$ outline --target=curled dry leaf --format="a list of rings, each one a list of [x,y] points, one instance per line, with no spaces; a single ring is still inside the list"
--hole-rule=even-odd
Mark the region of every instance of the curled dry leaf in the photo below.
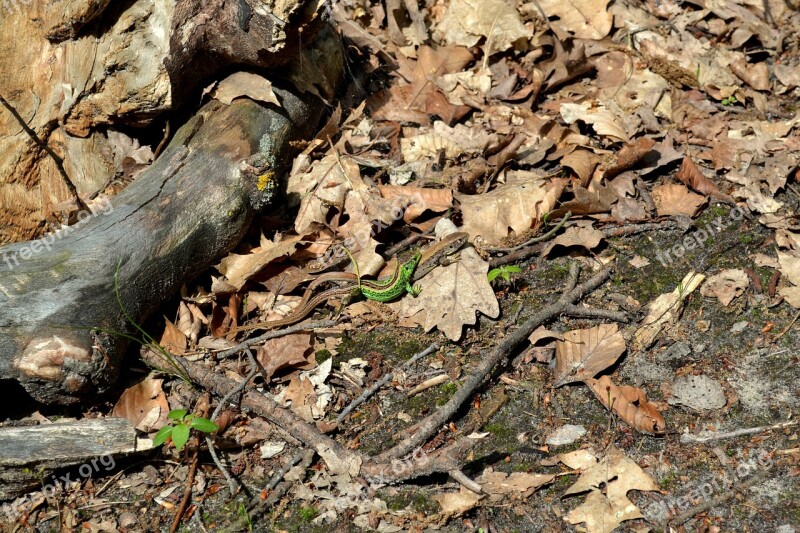
[[[125,390],[113,408],[111,416],[127,418],[138,431],[149,432],[161,427],[166,424],[169,407],[165,394],[162,389],[163,380],[148,376],[139,383]]]
[[[312,348],[311,335],[307,333],[298,333],[268,340],[262,345],[257,348],[256,357],[264,368],[262,376],[267,382],[278,371],[288,368],[298,368],[304,370],[309,370],[316,367],[316,359]]]
[[[165,318],[165,328],[160,340],[159,344],[167,349],[170,353],[178,355],[184,354],[187,348],[188,342],[187,336],[169,320]]]
[[[563,31],[569,32],[579,39],[589,39],[600,40],[607,36],[612,26],[613,15],[607,11],[609,0],[573,0],[569,2],[565,2],[558,0],[540,0],[539,4],[548,17],[557,17],[558,20],[549,23]]]
[[[516,472],[509,474],[495,471],[491,468],[487,468],[483,472],[475,481],[481,485],[483,489],[489,496],[490,501],[496,502],[507,498],[516,499],[525,499],[535,492],[540,487],[550,482],[555,478],[556,474],[540,474],[520,472]]]
[[[496,52],[507,50],[516,40],[531,37],[531,33],[522,22],[519,11],[506,1],[502,0],[451,0],[447,11],[436,29],[448,43],[470,47],[475,46],[481,38],[486,38],[486,56],[491,55]]]
[[[499,304],[487,278],[488,264],[471,247],[460,251],[459,260],[449,266],[440,266],[433,270],[419,282],[421,293],[415,298],[407,297],[395,304],[401,317],[412,317],[428,332],[435,326],[450,339],[456,341],[461,338],[463,326],[475,324],[477,319],[476,313],[480,312],[491,318],[496,318],[500,313]]]
[[[561,165],[573,170],[580,180],[581,185],[585,187],[589,184],[596,168],[600,162],[600,157],[590,151],[581,149],[577,149],[562,158]]]
[[[616,324],[601,324],[592,328],[569,331],[563,334],[563,339],[556,342],[556,374],[555,387],[559,387],[565,384],[592,378],[616,362],[626,349],[625,342]]]
[[[648,348],[662,331],[671,326],[678,320],[683,309],[683,301],[700,286],[705,279],[705,275],[689,272],[672,292],[659,295],[650,305],[648,313],[641,326],[634,335],[632,346],[633,351],[637,352]]]
[[[303,239],[303,235],[299,235],[273,241],[262,236],[260,245],[247,254],[230,254],[221,261],[216,267],[227,279],[228,283],[238,290],[242,288],[248,279],[257,274],[268,264],[276,259],[290,254],[294,252],[299,242]]]
[[[571,124],[578,120],[580,120],[592,126],[598,135],[610,137],[615,141],[629,142],[629,138],[626,132],[623,122],[610,110],[601,104],[592,105],[591,101],[581,103],[561,103],[560,113],[562,117],[567,124]]]
[[[576,246],[582,247],[588,250],[591,250],[598,246],[605,237],[603,233],[589,223],[584,225],[571,227],[552,241],[543,253],[543,255],[547,255],[557,246],[569,247]]]
[[[474,508],[478,503],[482,496],[462,487],[459,492],[451,493],[444,493],[433,495],[431,498],[438,502],[441,507],[441,511],[437,516],[442,524],[452,517],[460,515]]]
[[[538,225],[542,216],[552,210],[564,187],[564,180],[553,180],[547,181],[532,173],[517,172],[508,174],[508,182],[485,194],[471,195],[457,195],[457,199],[461,202],[464,224],[462,229],[470,234],[470,241],[480,235],[488,245],[500,244],[512,231],[519,235]]]
[[[586,379],[585,383],[606,407],[618,414],[622,420],[638,431],[649,434],[659,434],[664,432],[666,425],[664,420],[660,413],[653,404],[647,401],[646,395],[642,389],[625,385],[619,386],[612,382],[609,376],[602,376],[597,379]]]
[[[691,217],[697,214],[701,206],[705,204],[706,200],[703,196],[690,192],[687,188],[682,185],[676,184],[663,184],[653,188],[652,195],[659,216],[683,215]]]
[[[626,143],[614,157],[612,162],[605,165],[604,177],[609,180],[623,172],[632,168],[651,154],[655,145],[655,141],[649,138],[642,137],[633,142]]]
[[[761,62],[753,64],[746,61],[743,57],[740,57],[731,62],[729,66],[734,75],[735,75],[754,89],[761,91],[768,91],[770,88],[770,77],[769,70],[765,62]]]
[[[453,201],[452,189],[437,189],[387,185],[380,185],[379,189],[383,197],[388,199],[395,198],[403,199],[407,205],[403,218],[404,222],[410,223],[422,214],[426,209],[437,213],[446,211],[452,207]],[[410,203],[405,201],[410,199]]]
[[[677,179],[694,190],[702,194],[712,196],[713,198],[733,204],[734,202],[730,196],[720,192],[717,185],[703,175],[701,171],[690,157],[684,157],[681,167],[676,175]]]

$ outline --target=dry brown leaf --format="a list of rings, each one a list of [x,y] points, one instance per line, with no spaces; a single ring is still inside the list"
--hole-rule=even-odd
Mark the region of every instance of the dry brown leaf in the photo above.
[[[789,284],[780,288],[779,293],[791,305],[796,308],[800,308],[800,258],[793,254],[778,250],[777,254],[780,265],[780,271],[783,277]]]
[[[652,195],[659,216],[683,215],[692,217],[697,214],[702,205],[706,204],[706,199],[702,196],[691,192],[687,188],[682,185],[676,184],[663,184],[653,188]]]
[[[704,275],[690,272],[672,292],[659,295],[650,305],[648,313],[641,325],[634,335],[632,346],[632,351],[637,352],[648,348],[662,331],[671,326],[678,320],[683,309],[683,301],[706,280]]]
[[[562,166],[572,169],[580,181],[582,187],[586,187],[590,182],[596,168],[600,162],[600,158],[595,154],[587,150],[577,149],[562,158],[561,163]]]
[[[605,213],[612,209],[612,204],[618,201],[618,196],[614,188],[609,185],[599,185],[592,181],[592,186],[593,190],[589,190],[582,187],[576,187],[573,191],[575,198],[566,202],[561,203],[559,207],[551,213],[551,218],[557,218],[562,216],[568,211],[575,215],[580,214],[588,214]]]
[[[290,254],[294,252],[298,244],[304,237],[300,235],[287,237],[279,241],[272,241],[262,235],[260,245],[247,254],[230,254],[221,261],[216,267],[226,277],[229,284],[240,290],[251,277],[257,274],[267,265],[276,259]]]
[[[586,379],[585,383],[606,407],[618,414],[622,420],[638,431],[649,434],[659,434],[664,432],[666,425],[660,413],[652,403],[648,402],[644,391],[638,388],[625,385],[619,386],[613,383],[609,376],[602,376],[597,379]]]
[[[481,236],[486,244],[491,245],[500,244],[512,231],[519,235],[539,225],[541,217],[552,210],[563,189],[564,184],[563,180],[554,180],[546,181],[532,173],[509,172],[507,183],[485,194],[471,195],[457,195],[457,199],[461,202],[464,224],[462,229],[470,234],[470,241],[474,240],[477,236]]]
[[[442,509],[439,514],[440,518],[444,520],[460,515],[470,510],[475,507],[482,496],[462,487],[460,491],[456,493],[442,493],[431,496],[431,498],[438,502]]]
[[[742,57],[740,57],[730,63],[730,69],[736,76],[756,90],[763,91],[768,91],[770,88],[770,76],[768,67],[765,62],[754,63],[749,63]]]
[[[307,370],[316,367],[316,359],[312,348],[311,335],[307,333],[299,333],[268,340],[262,345],[258,347],[256,358],[264,368],[262,377],[268,381],[279,371],[288,368]]]
[[[684,157],[681,167],[676,175],[677,179],[694,190],[702,194],[711,196],[720,200],[733,204],[733,199],[729,196],[720,192],[716,184],[704,176],[700,170],[690,157]]]
[[[651,491],[660,489],[648,474],[616,447],[612,446],[605,457],[584,471],[578,481],[567,490],[565,496],[590,491],[584,503],[570,512],[565,518],[570,524],[586,523],[586,530],[590,533],[612,533],[623,521],[642,518],[640,510],[628,499],[627,494],[630,490]]]
[[[407,204],[403,218],[404,222],[409,223],[414,220],[427,210],[437,213],[446,211],[452,207],[453,201],[452,189],[437,189],[388,185],[379,185],[378,187],[382,196],[387,199],[400,199],[403,204]]]
[[[556,342],[556,360],[555,387],[559,387],[565,384],[592,378],[616,362],[626,349],[625,341],[616,324],[601,324],[592,328],[569,331],[563,334],[564,339]]]
[[[717,297],[722,305],[727,307],[733,299],[743,294],[749,285],[749,277],[744,270],[738,269],[726,269],[708,278],[701,288],[700,292],[704,296],[713,296]]]
[[[112,410],[111,416],[127,418],[136,429],[147,433],[164,426],[168,420],[169,406],[165,394],[162,389],[163,380],[148,376],[141,382],[125,390],[122,394]]]
[[[582,247],[588,250],[591,250],[598,246],[605,237],[603,233],[592,226],[590,222],[584,221],[575,226],[569,228],[550,243],[543,253],[543,255],[547,255],[557,246],[562,246],[566,247],[577,246]]]
[[[317,397],[314,386],[309,379],[302,375],[300,376],[294,376],[287,387],[283,392],[282,399],[291,403],[290,410],[307,422],[312,422],[314,418],[314,414],[313,407],[316,403]]]
[[[578,38],[599,40],[607,36],[612,26],[613,17],[607,10],[609,0],[573,0],[569,2],[565,2],[558,0],[540,0],[541,7],[549,17],[558,17],[558,20],[549,22],[551,25],[571,33]]]
[[[516,472],[509,474],[495,471],[491,468],[486,468],[480,476],[475,479],[489,496],[490,501],[498,502],[507,498],[516,499],[526,499],[542,486],[550,482],[555,478],[556,474],[534,474],[522,472]]]
[[[531,32],[524,25],[517,9],[504,0],[451,0],[447,11],[437,28],[443,39],[450,44],[454,44],[469,47],[475,46],[481,38],[486,38],[485,55],[489,56],[496,52],[508,50],[516,40],[532,37]]]
[[[601,104],[592,105],[589,101],[580,103],[562,103],[559,110],[562,118],[567,124],[572,124],[579,119],[592,127],[598,135],[611,137],[615,141],[629,142],[629,138],[626,132],[624,123],[612,111]]]
[[[612,162],[605,165],[603,176],[606,180],[610,180],[625,171],[629,170],[652,154],[655,145],[655,141],[649,138],[642,137],[631,143],[626,143],[614,157]]]
[[[256,101],[274,104],[279,107],[282,107],[277,97],[273,91],[271,82],[267,79],[259,75],[247,72],[237,72],[222,80],[212,93],[213,97],[229,106],[233,100],[239,97],[248,97]]]
[[[165,318],[165,328],[160,340],[159,344],[167,349],[170,353],[178,355],[183,355],[187,348],[188,343],[187,336],[169,320]]]
[[[421,293],[415,298],[408,297],[395,304],[401,317],[411,317],[428,332],[435,326],[450,339],[456,341],[461,338],[464,325],[471,325],[477,322],[477,311],[491,318],[496,318],[500,311],[498,302],[493,289],[487,279],[488,265],[471,247],[460,252],[458,261],[448,266],[439,266],[419,281]]]

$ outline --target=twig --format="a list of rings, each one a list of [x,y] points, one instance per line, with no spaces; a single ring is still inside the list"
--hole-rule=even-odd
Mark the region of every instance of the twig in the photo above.
[[[508,254],[507,255],[494,258],[489,261],[489,268],[495,268],[507,264],[519,262],[526,259],[532,255],[540,253],[545,247],[545,243],[539,243]]]
[[[622,311],[615,311],[603,309],[589,308],[572,304],[565,306],[564,313],[574,317],[595,318],[602,318],[624,323],[629,321],[629,318],[626,312]]]
[[[300,331],[334,326],[337,322],[334,320],[322,320],[298,324],[279,330],[271,331],[254,338],[248,339],[231,348],[218,352],[215,357],[218,361],[228,357],[236,354],[255,345],[271,339],[280,337]]]
[[[464,474],[461,470],[457,469],[453,469],[447,473],[456,481],[464,487],[473,492],[477,494],[484,494],[484,492],[480,484],[479,484]]]
[[[550,319],[563,313],[566,306],[580,299],[586,294],[600,286],[611,274],[611,268],[604,269],[582,284],[576,285],[580,267],[573,263],[566,290],[556,303],[547,306],[532,316],[515,331],[509,335],[486,357],[478,365],[465,380],[462,386],[445,405],[417,424],[413,434],[401,440],[397,445],[374,458],[375,462],[384,463],[402,457],[427,441],[448,420],[452,417],[483,382],[488,375],[516,346],[522,342],[540,325]]]
[[[681,525],[698,514],[717,506],[734,497],[737,491],[742,491],[766,479],[769,473],[769,469],[762,471],[728,491],[722,494],[691,508],[672,519],[670,523],[676,526]]]
[[[431,228],[424,233],[420,234],[413,234],[397,243],[397,244],[386,250],[385,256],[391,257],[397,254],[401,251],[415,243],[417,241],[424,237],[432,234],[435,228]]]
[[[254,378],[260,367],[257,363],[250,349],[246,349],[246,353],[250,361],[252,367],[250,372],[236,387],[232,389],[220,400],[211,417],[212,422],[216,420],[223,408],[230,400],[234,396],[244,390],[248,383]],[[217,467],[222,473],[226,480],[232,497],[235,496],[237,489],[237,482],[230,474],[220,460],[216,452],[213,441],[210,435],[206,435],[206,440],[208,449],[213,461]]]
[[[191,449],[192,456],[189,460],[189,466],[184,493],[181,501],[176,510],[175,516],[170,528],[170,533],[175,533],[180,526],[181,521],[191,499],[192,488],[195,478],[199,462],[199,453],[200,441],[199,437],[194,437]],[[209,394],[204,394],[201,398],[198,406],[196,410],[198,415],[203,417],[208,416],[208,411],[210,399]]]
[[[391,380],[394,376],[394,372],[388,372],[379,380],[368,389],[364,391],[361,395],[350,403],[337,417],[336,422],[341,423],[350,412],[368,399],[378,390]],[[401,366],[400,370],[404,369],[412,365],[420,359],[432,353],[440,348],[437,343],[433,343],[426,349],[416,354]]]
[[[684,444],[693,443],[704,443],[712,441],[733,438],[760,433],[766,431],[788,427],[797,424],[797,421],[791,421],[768,426],[764,426],[749,428],[745,428],[727,432],[716,432],[699,436],[686,433],[682,434],[679,441]]]
[[[785,329],[774,338],[774,341],[776,341],[786,334],[797,321],[800,317],[800,312],[797,313],[789,325],[787,325]]]

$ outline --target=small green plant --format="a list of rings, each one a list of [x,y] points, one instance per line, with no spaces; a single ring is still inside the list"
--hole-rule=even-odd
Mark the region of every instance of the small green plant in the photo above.
[[[731,106],[737,103],[737,98],[733,95],[723,99],[720,103],[724,106]]]
[[[207,433],[211,433],[219,429],[218,425],[208,419],[197,416],[188,412],[184,409],[170,411],[167,418],[174,422],[163,427],[158,431],[153,440],[154,447],[164,444],[170,437],[176,449],[179,453],[187,443],[191,429]]]
[[[302,520],[306,522],[310,522],[317,517],[318,513],[317,509],[313,507],[309,506],[307,507],[301,507],[299,510],[299,515]]]
[[[503,265],[489,271],[487,276],[489,283],[493,282],[496,278],[501,277],[504,281],[509,282],[511,278],[511,274],[519,273],[522,271],[520,267],[512,265]]]
[[[240,502],[237,508],[237,513],[247,525],[247,530],[251,532],[253,530],[253,526],[252,519],[249,515],[248,510],[245,504]]]

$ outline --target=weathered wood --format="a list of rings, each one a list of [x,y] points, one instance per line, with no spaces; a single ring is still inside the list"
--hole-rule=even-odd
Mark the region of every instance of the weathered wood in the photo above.
[[[312,44],[321,25],[321,15],[309,7],[323,4],[306,0],[290,0],[272,4],[256,1],[137,0],[121,2],[105,0],[59,0],[55,1],[3,0],[0,6],[0,94],[14,111],[0,105],[0,244],[36,238],[53,229],[74,209],[74,192],[87,199],[98,192],[120,171],[114,133],[152,126],[161,131],[173,110],[196,106],[205,87],[235,66],[264,69],[294,61],[300,45]],[[63,161],[63,174],[52,154]]]
[[[229,108],[215,101],[207,105],[181,129],[158,160],[103,209],[85,220],[77,230],[0,248],[0,377],[18,380],[34,398],[47,403],[70,402],[104,392],[114,380],[128,340],[108,330],[136,334],[125,313],[139,323],[190,280],[238,243],[255,213],[269,199],[270,189],[258,190],[258,176],[249,169],[248,163],[268,163],[276,181],[290,161],[289,141],[309,136],[319,116],[319,100],[309,96],[300,98],[287,91],[275,91],[284,107],[264,106],[247,99],[236,100]],[[118,267],[120,300],[116,297],[114,278]],[[88,328],[101,328],[105,331],[91,332]]]
[[[283,108],[239,98],[228,107],[214,101],[201,109],[176,134],[158,160],[111,202],[99,202],[89,211],[77,212],[80,223],[32,242],[19,242],[0,249],[0,379],[16,380],[39,401],[53,403],[99,397],[115,381],[121,357],[130,341],[118,334],[136,333],[131,321],[139,323],[199,273],[238,243],[254,214],[269,203],[271,187],[261,188],[259,170],[276,184],[290,161],[289,142],[309,136],[321,114],[320,99],[285,89],[276,91]],[[0,23],[0,54],[0,95],[8,105],[0,108],[0,243],[43,234],[45,221],[74,190],[86,200],[118,171],[109,159],[113,148],[110,134],[116,125],[147,126],[168,110],[197,103],[205,86],[234,65],[267,68],[291,61],[297,52],[309,55],[280,70],[291,79],[302,83],[302,89],[329,97],[342,75],[339,46],[327,31],[325,43],[312,42],[322,24],[321,5],[309,0],[287,0],[267,11],[258,1],[137,0],[117,3],[100,0],[63,0],[19,5],[17,12]],[[118,267],[120,297],[118,302],[114,279]],[[317,49],[298,51],[299,44]],[[60,159],[69,181],[59,171]],[[294,63],[302,72],[291,73]]]
[[[51,486],[64,485],[66,481],[106,476],[113,471],[119,456],[152,449],[152,441],[148,439],[137,439],[136,430],[128,420],[121,418],[103,418],[25,427],[0,427],[0,500],[8,499],[30,490]],[[75,473],[61,474],[60,478],[52,479],[54,472],[77,467]]]

